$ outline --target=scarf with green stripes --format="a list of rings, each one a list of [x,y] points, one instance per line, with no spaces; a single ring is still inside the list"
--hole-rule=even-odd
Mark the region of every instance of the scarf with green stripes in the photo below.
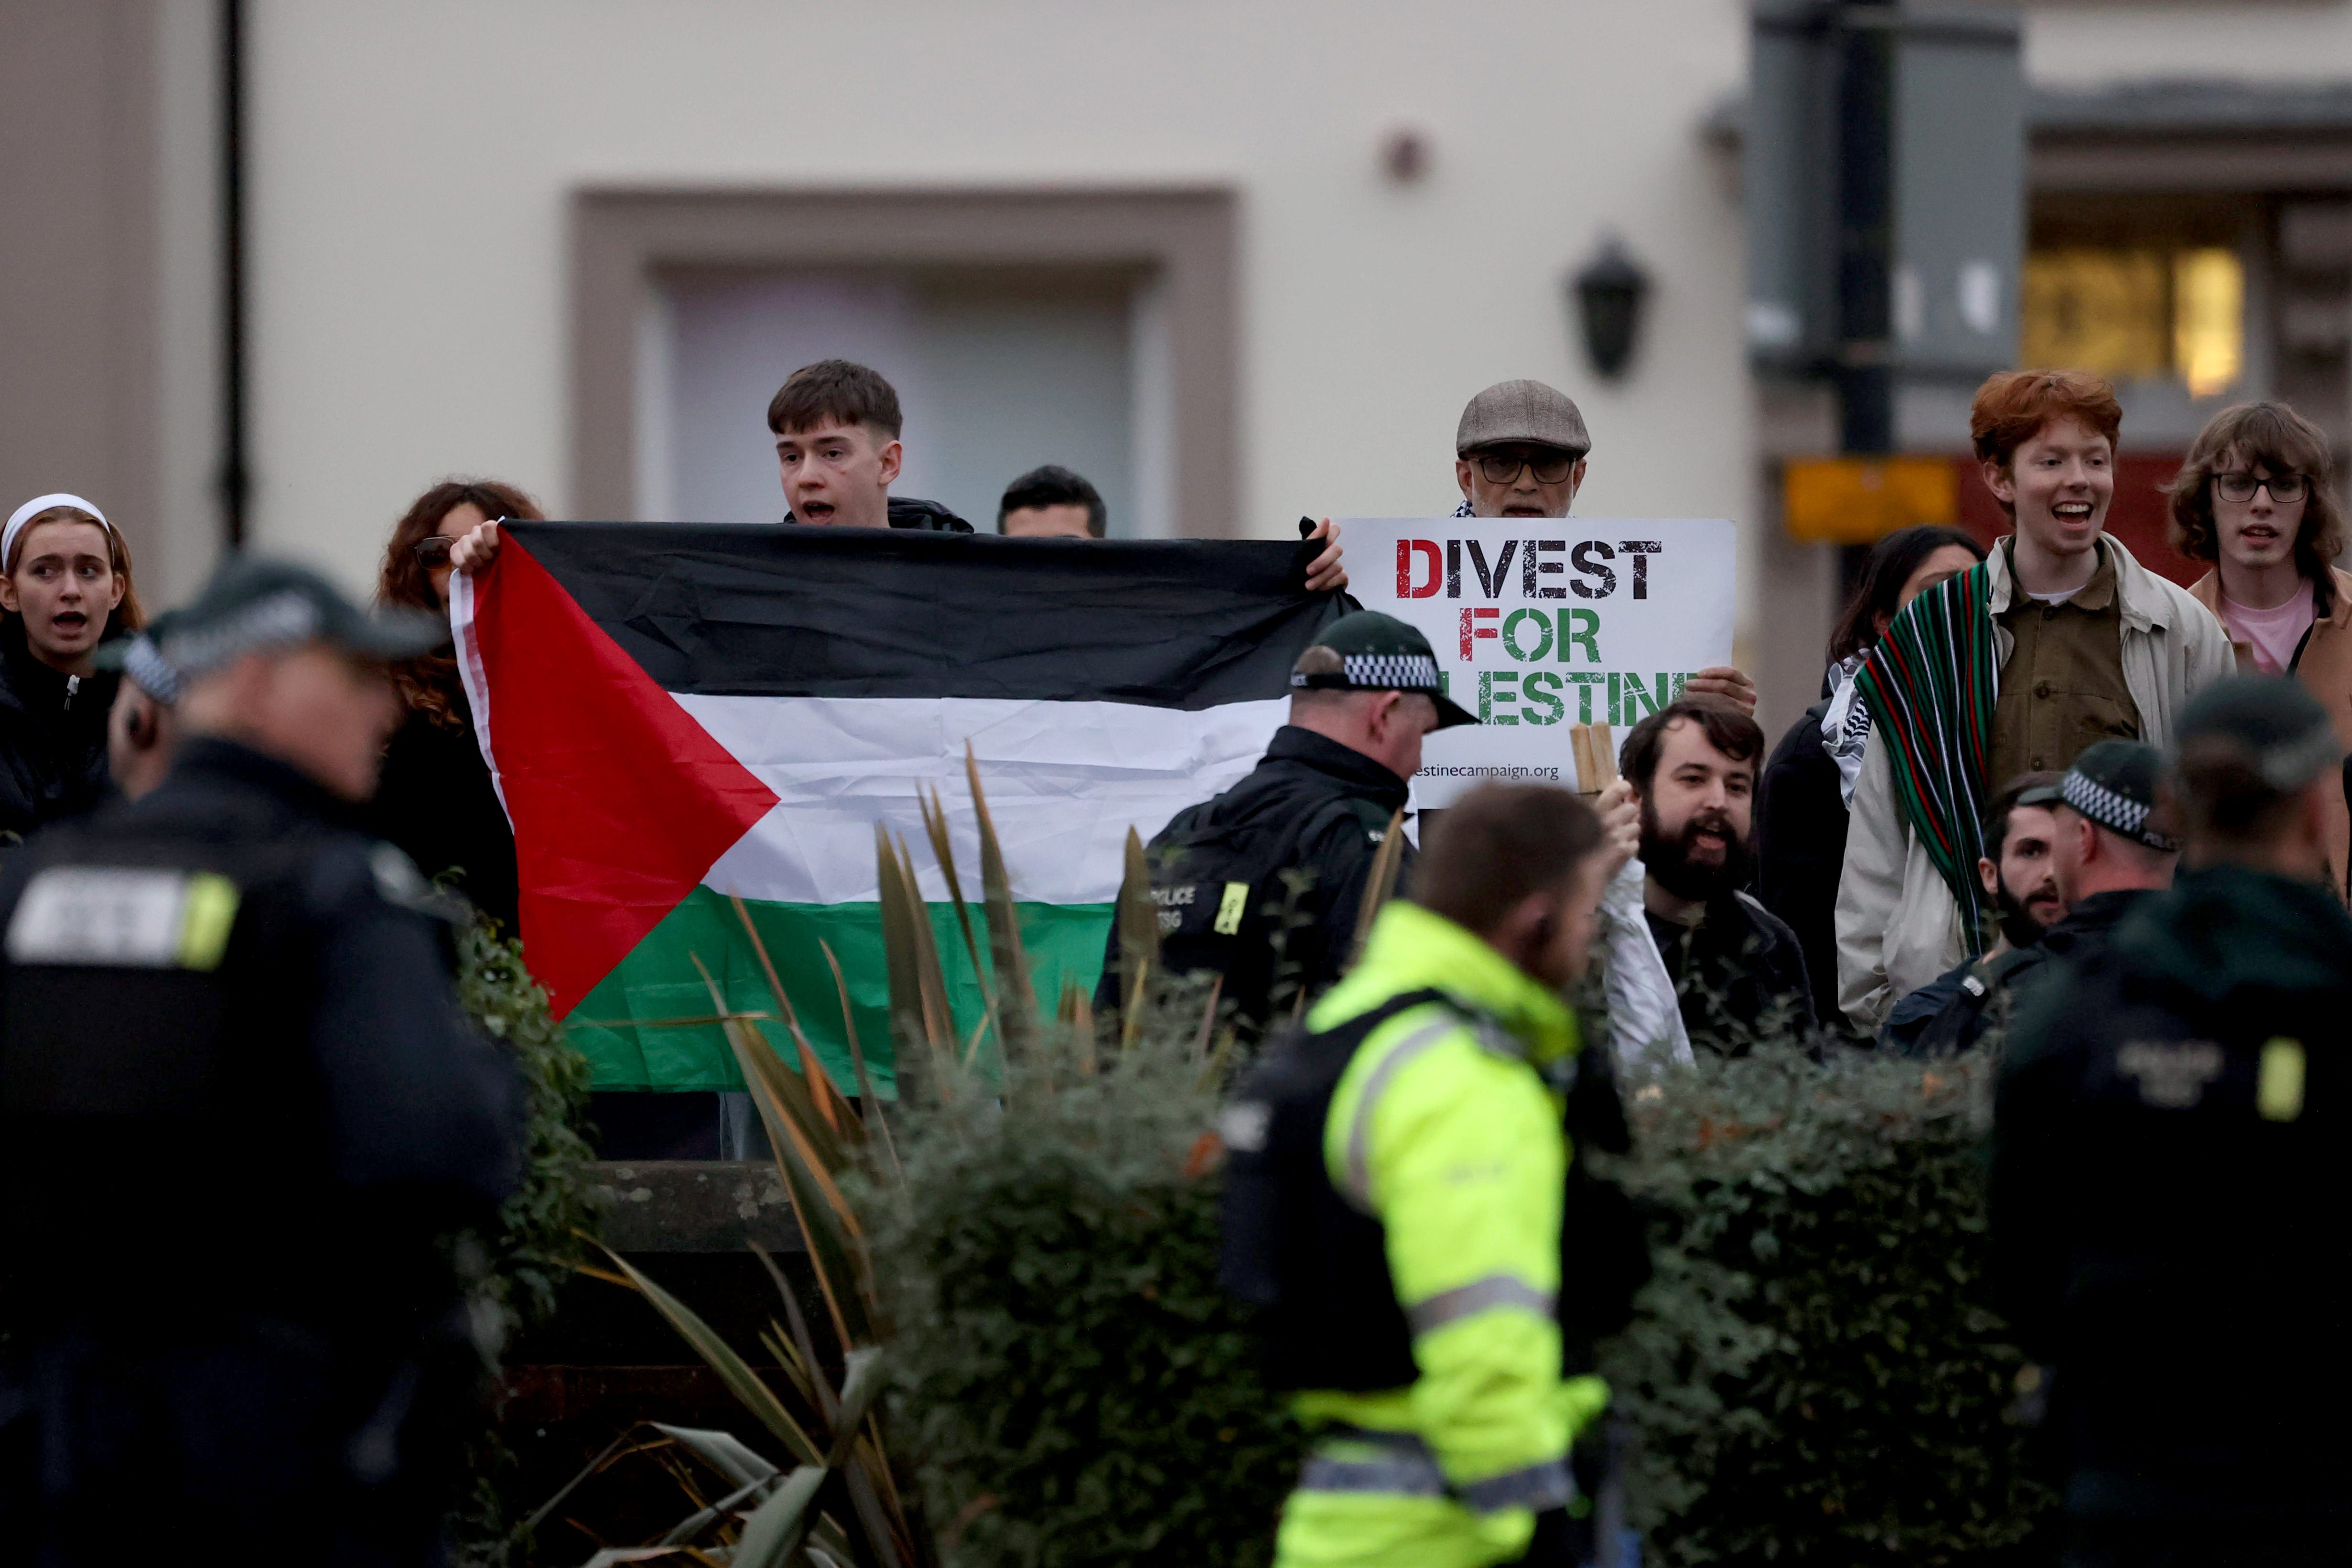
[[[1903,609],[1866,658],[1855,679],[1888,754],[1895,795],[1909,823],[1956,899],[1970,957],[1982,952],[1982,890],[1977,875],[1999,665],[1990,611],[1989,569],[1981,564],[1927,590]]]

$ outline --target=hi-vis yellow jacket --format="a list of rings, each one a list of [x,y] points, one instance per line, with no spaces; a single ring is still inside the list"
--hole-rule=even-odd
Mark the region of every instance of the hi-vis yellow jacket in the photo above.
[[[1562,1378],[1561,1336],[1553,1310],[1559,1290],[1561,1205],[1569,1153],[1560,1100],[1540,1072],[1579,1050],[1576,1019],[1562,1000],[1462,927],[1402,900],[1382,909],[1361,962],[1308,1016],[1309,1028],[1326,1031],[1405,993],[1434,987],[1457,1003],[1414,1006],[1381,1024],[1356,1051],[1339,1081],[1324,1131],[1325,1165],[1334,1186],[1381,1219],[1394,1292],[1411,1324],[1417,1378],[1410,1386],[1380,1393],[1308,1392],[1295,1396],[1299,1415],[1325,1430],[1285,1510],[1276,1550],[1281,1568],[1485,1568],[1525,1552],[1537,1512],[1574,1497],[1566,1460],[1573,1436],[1606,1405],[1607,1387],[1596,1377]]]

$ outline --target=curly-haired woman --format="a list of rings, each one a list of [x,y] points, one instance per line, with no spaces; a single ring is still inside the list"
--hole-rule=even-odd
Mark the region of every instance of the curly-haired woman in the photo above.
[[[2326,704],[2343,748],[2352,752],[2352,574],[2332,565],[2347,542],[2344,516],[2333,490],[2331,450],[2324,434],[2284,403],[2256,402],[2224,409],[2201,431],[2168,491],[2175,543],[2184,554],[2214,565],[2189,591],[2221,619],[2242,671],[2294,675]],[[2327,842],[2337,893],[2344,894],[2352,837],[2352,817],[2340,795],[2330,796]]]
[[[405,716],[390,744],[373,811],[373,829],[409,855],[427,876],[450,878],[483,912],[515,929],[519,894],[513,837],[479,749],[456,659],[446,654],[412,660],[394,672]],[[476,527],[505,519],[540,520],[544,513],[526,493],[510,485],[486,479],[447,479],[417,498],[393,530],[380,575],[378,602],[446,614],[451,544]]]

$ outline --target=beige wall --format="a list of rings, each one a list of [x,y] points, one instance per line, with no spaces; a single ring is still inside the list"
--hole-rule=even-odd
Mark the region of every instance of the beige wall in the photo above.
[[[1241,506],[1247,529],[1279,534],[1302,512],[1420,514],[1453,505],[1449,439],[1464,399],[1487,381],[1525,374],[1556,381],[1583,402],[1598,442],[1584,511],[1745,516],[1750,485],[1737,202],[1696,134],[1703,111],[1742,79],[1746,14],[1738,0],[1492,0],[1437,8],[1415,0],[887,0],[852,8],[748,0],[256,1],[255,343],[258,537],[319,552],[353,582],[365,576],[390,519],[425,482],[453,469],[510,476],[562,510],[568,505],[568,197],[581,186],[965,187],[1231,185],[1241,197]],[[1573,344],[1560,282],[1613,226],[1656,274],[1651,333],[1623,388],[1597,386]],[[1417,185],[1388,184],[1376,161],[1382,132],[1402,121],[1430,132],[1434,165]]]

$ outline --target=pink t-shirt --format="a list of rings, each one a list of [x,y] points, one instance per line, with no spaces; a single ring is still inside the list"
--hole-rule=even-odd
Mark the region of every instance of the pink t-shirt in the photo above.
[[[2287,672],[2297,648],[2315,619],[2315,587],[2306,581],[2301,592],[2276,607],[2257,609],[2241,605],[2224,595],[2220,597],[2222,617],[2233,640],[2249,644],[2257,666],[2263,673],[2278,674]]]

